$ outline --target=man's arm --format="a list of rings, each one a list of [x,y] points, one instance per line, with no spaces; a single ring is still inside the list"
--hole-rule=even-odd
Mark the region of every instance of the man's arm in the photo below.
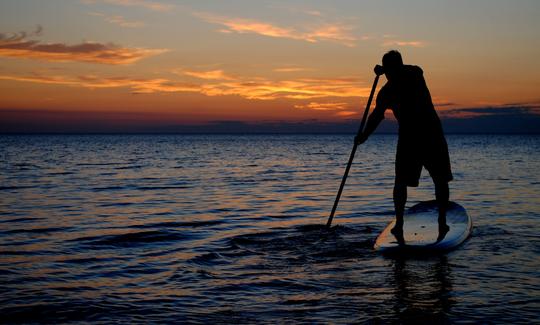
[[[373,112],[370,114],[364,130],[360,135],[355,138],[355,141],[357,145],[361,144],[366,141],[369,136],[373,133],[384,118],[384,113],[387,108],[387,104],[384,88],[379,91],[376,101],[376,106]]]

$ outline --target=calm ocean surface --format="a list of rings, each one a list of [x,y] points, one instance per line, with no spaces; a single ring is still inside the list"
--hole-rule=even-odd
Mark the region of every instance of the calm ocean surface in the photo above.
[[[447,137],[455,179],[450,185],[452,199],[465,207],[474,220],[473,236],[459,249],[441,256],[407,257],[385,257],[371,250],[376,236],[393,217],[392,192],[396,135],[375,135],[359,149],[333,224],[337,226],[328,232],[322,227],[332,206],[352,145],[352,135],[122,135],[0,136],[0,322],[122,322],[286,323],[419,322],[540,323],[540,136],[451,135]],[[433,197],[433,186],[425,169],[418,189],[410,189],[408,206]]]

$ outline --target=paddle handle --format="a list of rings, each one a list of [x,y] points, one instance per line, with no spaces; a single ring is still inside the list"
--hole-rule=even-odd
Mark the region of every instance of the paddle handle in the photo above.
[[[338,191],[336,197],[334,204],[327,222],[326,227],[329,228],[331,227],[332,221],[340,199],[350,168],[354,159],[355,154],[358,146],[355,140],[353,147],[350,155],[348,163],[346,168]],[[363,114],[362,120],[360,126],[358,130],[357,135],[358,136],[362,134],[367,118],[369,110],[374,94],[378,81],[380,75],[376,74],[367,104]]]

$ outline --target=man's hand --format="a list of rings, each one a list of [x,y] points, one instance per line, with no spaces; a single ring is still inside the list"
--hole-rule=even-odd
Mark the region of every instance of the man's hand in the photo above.
[[[383,74],[384,74],[384,68],[380,65],[376,65],[374,68],[374,70],[375,74],[379,76]]]
[[[362,133],[358,135],[356,135],[354,140],[356,145],[359,145],[363,143],[367,140],[367,136],[363,133]]]

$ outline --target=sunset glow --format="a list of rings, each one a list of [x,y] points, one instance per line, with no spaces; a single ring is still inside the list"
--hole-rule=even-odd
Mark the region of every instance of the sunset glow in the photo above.
[[[69,115],[68,120],[81,121],[90,115],[114,125],[119,119],[109,120],[109,116],[122,116],[122,121],[136,121],[138,125],[172,122],[183,125],[228,121],[241,122],[295,122],[310,121],[339,123],[359,119],[373,80],[373,67],[388,49],[399,49],[407,63],[421,66],[439,114],[444,118],[463,119],[509,111],[508,106],[514,107],[512,114],[539,115],[540,64],[537,60],[540,48],[539,3],[534,1],[522,1],[517,5],[502,1],[478,1],[473,3],[431,2],[414,1],[406,4],[401,2],[297,1],[292,4],[286,1],[166,1],[124,0],[36,1],[26,0],[1,2],[0,39],[0,113],[3,131],[18,131],[10,127],[13,123],[22,125],[44,114],[54,121],[60,132],[63,126],[59,113]]]

